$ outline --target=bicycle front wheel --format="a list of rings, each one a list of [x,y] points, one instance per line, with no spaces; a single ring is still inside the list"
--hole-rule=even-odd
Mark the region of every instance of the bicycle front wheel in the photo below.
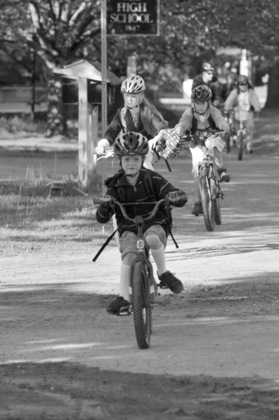
[[[244,137],[243,133],[240,133],[238,137],[238,160],[242,160],[243,154],[244,141]]]
[[[213,231],[215,227],[215,209],[214,200],[212,200],[213,194],[212,189],[214,181],[210,178],[204,175],[202,175],[200,179],[200,190],[202,207],[205,225],[207,230],[209,231]]]
[[[222,221],[221,217],[221,213],[220,198],[216,197],[213,201],[214,211],[215,221],[216,225],[221,225]]]
[[[135,265],[133,270],[132,283],[132,302],[133,312],[135,331],[137,342],[140,349],[147,349],[150,345],[151,334],[152,324],[152,310],[150,298],[150,288],[147,269],[146,270],[146,266],[143,262],[139,261]]]

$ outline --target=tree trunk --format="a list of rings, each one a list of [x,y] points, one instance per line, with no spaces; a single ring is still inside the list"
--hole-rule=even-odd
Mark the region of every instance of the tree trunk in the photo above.
[[[270,70],[267,97],[265,108],[279,108],[279,94],[278,96],[279,88],[279,60],[277,60],[271,68]]]
[[[68,135],[67,125],[63,113],[62,88],[62,84],[61,79],[54,74],[49,76],[48,87],[48,123],[47,138],[55,135],[60,134]]]

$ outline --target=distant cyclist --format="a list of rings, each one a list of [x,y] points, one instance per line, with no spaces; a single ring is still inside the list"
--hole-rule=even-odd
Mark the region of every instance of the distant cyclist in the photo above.
[[[98,223],[107,223],[114,212],[111,206],[111,197],[122,203],[139,203],[125,207],[129,217],[134,218],[138,214],[146,217],[153,209],[155,203],[170,193],[169,199],[172,205],[182,207],[187,201],[186,193],[174,186],[158,173],[143,167],[144,161],[149,149],[148,140],[140,133],[128,132],[119,136],[114,144],[115,154],[119,157],[121,170],[105,182],[107,189],[106,195],[102,197],[102,202],[97,211],[96,216]],[[155,215],[143,228],[147,248],[150,249],[157,267],[157,274],[162,283],[168,286],[173,293],[180,293],[183,289],[182,282],[166,269],[165,250],[167,239],[170,232],[171,222],[164,208],[162,206]],[[129,307],[129,282],[131,274],[131,268],[137,253],[137,229],[134,223],[126,220],[120,211],[116,207],[115,211],[120,237],[120,249],[122,261],[120,272],[120,296],[109,305],[107,312],[111,314],[118,314],[120,310]]]
[[[124,80],[121,86],[121,90],[124,100],[124,107],[118,109],[113,119],[109,125],[105,133],[104,138],[99,141],[95,150],[97,154],[103,154],[114,142],[120,133],[130,132],[130,131],[142,133],[145,136],[150,140],[162,129],[167,127],[168,123],[163,117],[156,107],[149,102],[145,97],[144,92],[146,89],[145,83],[142,77],[138,75],[134,75]],[[152,161],[153,159],[153,154],[150,147],[145,163],[146,168],[153,169]]]
[[[179,130],[180,134],[184,134],[186,132],[190,132],[193,134],[198,134],[211,129],[218,129],[228,133],[230,129],[229,125],[218,109],[211,104],[212,93],[210,88],[205,85],[200,85],[194,89],[191,96],[192,106],[185,111],[182,115],[179,122],[175,128]],[[222,152],[225,144],[219,136],[215,136],[206,140],[206,145],[212,157],[214,157],[218,173],[222,182],[228,182],[230,177],[223,165],[223,161]],[[203,158],[203,155],[201,146],[192,144],[190,142],[190,149],[192,156],[192,164],[194,180],[196,201],[195,202],[192,214],[197,215],[202,214],[202,209],[199,185],[199,180],[198,167]]]
[[[240,120],[246,121],[247,139],[247,151],[251,153],[253,152],[253,146],[252,146],[254,126],[254,113],[258,114],[261,109],[261,105],[258,97],[254,89],[246,75],[239,75],[237,83],[237,87],[234,89],[232,91],[228,97],[225,102],[224,108],[225,112],[234,111],[234,122],[236,126],[236,130],[238,129]]]
[[[215,73],[215,68],[209,63],[204,63],[202,66],[202,73],[194,77],[192,87],[192,91],[198,86],[202,85],[206,85],[210,88],[212,92],[212,96],[211,100],[213,105],[218,107],[220,105],[221,99],[221,86]]]

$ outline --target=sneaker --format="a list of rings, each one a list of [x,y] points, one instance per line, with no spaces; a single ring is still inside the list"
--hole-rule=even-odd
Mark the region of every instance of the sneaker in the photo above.
[[[170,290],[174,293],[178,294],[179,293],[184,289],[183,286],[182,282],[173,275],[170,271],[167,271],[159,276],[158,276],[163,286],[166,285],[167,285]]]
[[[122,297],[118,297],[108,306],[107,311],[109,314],[118,315],[121,313],[119,312],[124,312],[129,310],[129,302]]]
[[[227,173],[225,168],[218,168],[217,171],[220,177],[220,181],[223,182],[229,182],[230,180],[230,175]]]
[[[196,217],[197,216],[203,213],[202,209],[202,205],[200,201],[198,201],[194,203],[194,208],[193,206],[192,215],[193,213]]]

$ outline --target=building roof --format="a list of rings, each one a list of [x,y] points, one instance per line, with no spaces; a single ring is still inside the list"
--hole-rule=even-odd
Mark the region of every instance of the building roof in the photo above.
[[[92,81],[99,82],[101,83],[102,81],[101,63],[97,62],[99,61],[92,62],[88,60],[82,59],[60,67],[55,68],[54,73],[73,79],[77,79],[78,77],[82,77]],[[117,85],[121,83],[121,79],[108,69],[107,72],[107,83],[113,85]]]

